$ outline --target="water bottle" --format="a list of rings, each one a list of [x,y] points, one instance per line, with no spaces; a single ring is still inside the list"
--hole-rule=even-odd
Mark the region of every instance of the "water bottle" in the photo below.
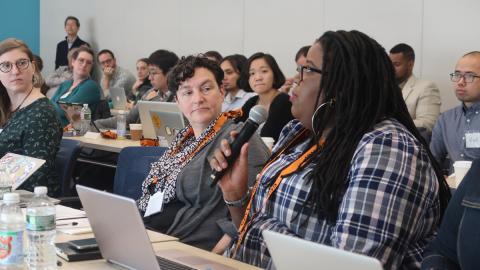
[[[91,111],[88,106],[88,104],[83,104],[83,108],[81,110],[81,131],[79,135],[83,135],[88,131],[89,131],[91,119]]]
[[[19,205],[20,199],[19,194],[15,193],[5,193],[3,196],[3,203],[0,208],[0,269],[24,269],[24,260],[23,237],[25,226],[24,217]]]
[[[120,139],[125,139],[126,129],[126,112],[122,110],[121,109],[118,113],[117,118],[117,138]]]
[[[27,205],[26,216],[27,223],[26,228],[28,237],[27,262],[29,269],[41,269],[48,270],[57,268],[55,241],[56,230],[55,229],[55,221],[56,207],[47,199],[47,188],[43,186],[37,186],[34,190],[35,195],[32,201]]]

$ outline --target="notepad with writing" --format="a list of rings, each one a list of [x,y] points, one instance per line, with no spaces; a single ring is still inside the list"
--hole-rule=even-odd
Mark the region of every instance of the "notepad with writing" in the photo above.
[[[101,259],[103,257],[102,256],[99,249],[87,250],[77,250],[71,247],[71,245],[67,242],[63,242],[65,243],[56,243],[56,252],[58,256],[70,262],[89,260]]]

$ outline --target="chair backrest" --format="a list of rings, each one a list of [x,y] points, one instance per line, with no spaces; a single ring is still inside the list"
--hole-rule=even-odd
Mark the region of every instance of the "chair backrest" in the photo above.
[[[60,197],[66,197],[71,196],[71,190],[73,186],[72,176],[76,161],[81,149],[81,144],[79,141],[66,139],[62,139],[60,145],[55,161],[56,171],[59,177],[61,186],[61,192]]]
[[[104,100],[100,100],[100,101],[97,105],[96,109],[92,114],[92,121],[96,121],[95,120],[108,118],[112,116],[110,110],[108,101]]]
[[[148,174],[150,170],[150,164],[155,161],[157,161],[167,148],[163,147],[127,147],[122,149],[118,157],[116,173],[115,174],[113,192],[116,194],[128,197],[137,200],[141,194],[141,185]]]

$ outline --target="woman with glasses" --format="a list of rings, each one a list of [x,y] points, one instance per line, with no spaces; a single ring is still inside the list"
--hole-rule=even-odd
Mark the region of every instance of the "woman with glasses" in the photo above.
[[[20,40],[12,39],[6,39],[0,43],[0,158],[9,152],[45,160],[44,164],[19,187],[33,192],[34,186],[47,186],[49,196],[58,196],[60,190],[59,179],[55,172],[55,159],[62,135],[60,122],[50,101],[41,93],[39,88],[34,86],[41,76],[35,68],[34,57],[27,45]]]
[[[237,203],[229,207],[231,216],[238,229],[238,236],[228,253],[234,258],[264,268],[272,268],[272,262],[262,235],[263,230],[271,230],[377,258],[386,269],[419,269],[422,258],[422,251],[433,236],[449,198],[449,190],[439,168],[409,115],[400,90],[395,81],[394,69],[386,52],[376,41],[358,31],[327,31],[308,50],[306,65],[301,67],[299,84],[292,92],[292,112],[295,118],[284,128],[269,160],[258,177],[255,186],[249,191],[246,178],[249,169],[245,167],[245,158],[248,153],[248,145],[243,146],[239,158],[218,184],[223,193],[224,201]],[[223,143],[215,152],[209,164],[216,170],[225,169],[225,157],[231,153],[227,143]]]
[[[246,121],[248,117],[251,108],[257,105],[261,105],[267,110],[268,114],[266,122],[258,129],[261,137],[272,137],[276,142],[282,129],[293,117],[290,110],[292,104],[289,100],[289,95],[281,92],[278,89],[285,83],[285,78],[276,61],[271,55],[259,52],[252,55],[248,60],[242,72],[246,73],[248,80],[247,90],[253,90],[257,95],[246,101],[242,108],[243,115],[238,121]]]
[[[225,234],[235,234],[235,228],[228,218],[228,211],[219,188],[210,186],[212,171],[207,157],[217,148],[223,138],[228,138],[231,131],[240,127],[233,121],[239,114],[232,112],[221,112],[224,95],[224,91],[222,86],[223,72],[217,63],[203,56],[190,56],[180,60],[178,64],[168,73],[168,87],[173,93],[180,110],[189,121],[189,125],[180,131],[159,160],[151,164],[151,170],[142,185],[142,195],[138,202],[139,208],[147,216],[144,220],[146,226],[164,233],[178,237],[182,242],[211,251],[220,239],[226,238]],[[251,144],[251,151],[247,161],[250,172],[249,178],[252,185],[256,175],[268,157],[269,151],[258,136],[254,135],[250,140]]]
[[[89,47],[79,47],[72,55],[72,70],[73,78],[62,83],[51,99],[59,116],[63,126],[66,126],[69,122],[59,103],[67,103],[88,104],[92,114],[96,111],[96,107],[100,101],[100,92],[101,90],[98,84],[90,78],[90,73],[93,67],[94,61],[94,53]]]

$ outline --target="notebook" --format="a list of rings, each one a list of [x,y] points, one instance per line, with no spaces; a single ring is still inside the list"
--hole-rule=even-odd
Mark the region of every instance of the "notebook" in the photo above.
[[[172,252],[168,250],[163,251],[159,258],[156,256],[151,244],[135,201],[129,198],[102,191],[79,185],[76,185],[77,191],[90,223],[102,255],[108,262],[130,269],[145,269],[160,270],[171,269],[172,264],[177,269],[233,269],[219,263],[185,253],[182,257],[177,254],[183,251]],[[183,258],[189,262],[182,261]]]
[[[108,90],[110,91],[110,96],[112,101],[113,109],[121,110],[125,110],[127,107],[127,100],[124,88],[120,87],[112,87]]]
[[[367,270],[383,270],[382,266],[378,260],[374,258],[350,252],[321,244],[309,241],[299,238],[271,231],[264,230],[262,234],[265,240],[272,259],[276,269],[281,270],[300,269],[304,270],[313,269],[343,270],[344,269]]]
[[[138,107],[143,130],[143,136],[146,138],[151,138],[164,137],[168,142],[169,145],[180,130],[184,128],[186,124],[185,120],[176,103],[148,101],[139,101],[137,104]]]

